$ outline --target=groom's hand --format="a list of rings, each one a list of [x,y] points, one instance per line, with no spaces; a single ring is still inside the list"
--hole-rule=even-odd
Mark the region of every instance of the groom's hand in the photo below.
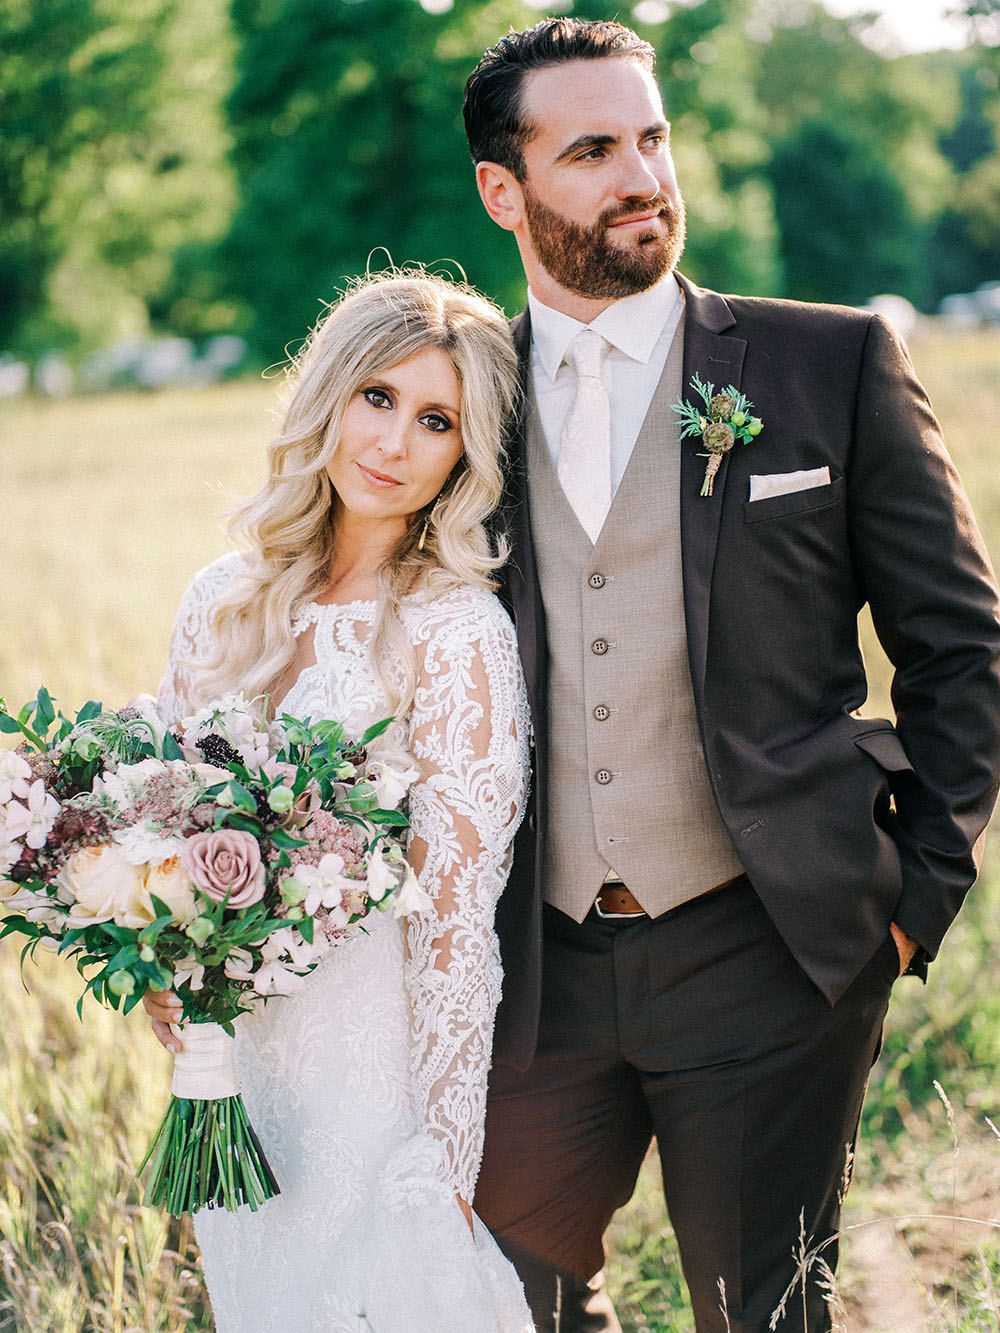
[[[904,932],[896,923],[892,922],[890,926],[891,933],[899,954],[900,964],[899,975],[902,976],[906,971],[919,947],[918,942]]]

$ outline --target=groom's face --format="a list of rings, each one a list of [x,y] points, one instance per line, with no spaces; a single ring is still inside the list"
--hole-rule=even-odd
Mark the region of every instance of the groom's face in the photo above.
[[[669,147],[669,133],[658,88],[649,72],[635,60],[620,57],[586,61],[580,60],[532,71],[526,76],[522,99],[522,121],[535,131],[524,148],[525,178],[520,182],[529,244],[543,269],[563,288],[581,297],[616,299],[650,287],[677,264],[684,244],[684,208]]]

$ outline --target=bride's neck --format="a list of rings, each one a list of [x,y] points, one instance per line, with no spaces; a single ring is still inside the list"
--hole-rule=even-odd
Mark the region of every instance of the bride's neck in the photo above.
[[[375,600],[378,590],[378,573],[401,534],[387,531],[385,525],[374,526],[349,521],[338,524],[327,582],[315,600],[341,603],[359,600]]]

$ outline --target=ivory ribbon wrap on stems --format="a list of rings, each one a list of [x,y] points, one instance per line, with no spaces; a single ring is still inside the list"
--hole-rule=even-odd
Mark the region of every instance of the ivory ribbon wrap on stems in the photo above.
[[[210,1023],[171,1025],[171,1029],[183,1042],[183,1050],[174,1056],[174,1068],[171,1092],[175,1097],[193,1100],[219,1100],[238,1095],[240,1090],[235,1068],[234,1053],[234,1041],[219,1024]]]

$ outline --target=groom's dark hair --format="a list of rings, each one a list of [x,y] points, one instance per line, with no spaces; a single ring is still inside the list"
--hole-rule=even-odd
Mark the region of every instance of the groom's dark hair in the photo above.
[[[522,91],[525,75],[531,70],[573,61],[621,57],[634,58],[651,72],[655,63],[655,49],[629,28],[611,21],[584,21],[565,17],[546,19],[523,31],[510,33],[484,54],[466,83],[463,113],[470,151],[474,162],[490,161],[509,169],[518,181],[525,180],[524,146],[536,135],[537,128],[522,119]]]

